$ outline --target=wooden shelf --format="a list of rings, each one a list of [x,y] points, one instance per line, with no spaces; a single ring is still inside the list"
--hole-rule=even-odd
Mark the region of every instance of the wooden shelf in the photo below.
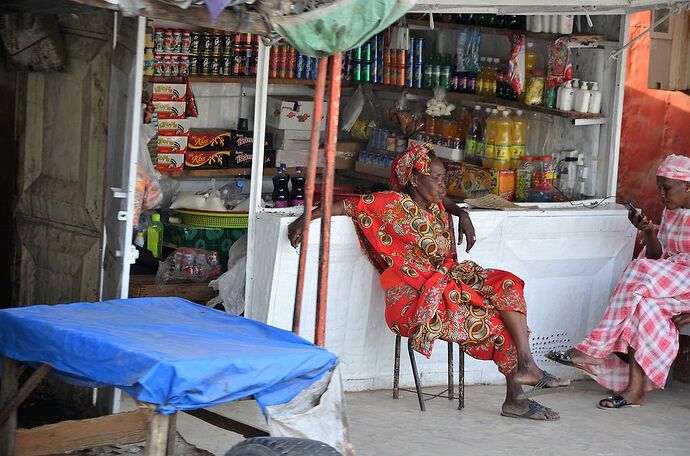
[[[215,76],[189,76],[190,83],[213,83],[256,84],[256,77],[237,77]],[[307,79],[281,79],[271,78],[269,80],[269,84],[283,85],[291,85],[314,86],[316,81]],[[162,83],[184,83],[184,77],[172,77],[150,76],[144,76],[144,81]]]
[[[203,169],[197,170],[191,169],[187,169],[180,171],[166,172],[168,171],[161,171],[161,173],[171,177],[200,177],[204,178],[221,177],[251,177],[251,168],[234,168],[230,169]],[[272,176],[276,174],[276,168],[264,168],[263,172],[264,176]],[[296,168],[287,168],[286,173],[291,175],[296,172]],[[317,168],[317,174],[321,173],[321,168]]]
[[[363,173],[352,170],[336,170],[336,175],[353,179],[362,180],[380,183],[388,185],[390,184],[390,178],[381,177],[376,175]]]

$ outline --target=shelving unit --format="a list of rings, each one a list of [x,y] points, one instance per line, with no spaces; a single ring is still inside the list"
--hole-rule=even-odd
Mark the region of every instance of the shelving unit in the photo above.
[[[251,168],[234,168],[230,169],[201,169],[197,170],[191,169],[187,169],[180,171],[174,171],[170,172],[166,171],[161,171],[161,173],[171,177],[198,177],[202,178],[223,177],[247,177],[251,175]],[[270,176],[276,174],[276,168],[264,168],[263,174]],[[288,174],[292,174],[296,172],[296,168],[287,168],[286,171]],[[317,174],[321,173],[321,168],[317,168]]]
[[[257,78],[251,77],[239,77],[217,76],[189,76],[189,81],[192,83],[218,83],[251,84],[255,84]],[[315,80],[303,79],[278,79],[274,78],[269,80],[269,84],[288,85],[292,85],[315,86]],[[184,83],[184,77],[145,76],[143,80],[147,82],[170,83]]]
[[[363,173],[351,170],[336,170],[336,175],[339,176],[348,178],[353,179],[363,180],[385,184],[390,184],[390,178],[387,178],[375,175]]]

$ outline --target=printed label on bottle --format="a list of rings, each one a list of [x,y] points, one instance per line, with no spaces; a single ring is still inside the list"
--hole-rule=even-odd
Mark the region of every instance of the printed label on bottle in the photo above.
[[[289,207],[289,204],[287,200],[282,200],[280,201],[275,201],[274,203],[274,207],[277,208],[285,208]]]
[[[496,156],[495,144],[489,143],[487,144],[486,145],[485,152],[485,156],[488,158],[495,158]]]
[[[466,155],[471,156],[477,155],[476,154],[476,149],[477,143],[475,139],[469,139],[469,137],[466,141]]]
[[[294,199],[296,200],[291,200],[291,206],[303,206],[304,204],[304,200],[300,199]]]
[[[510,151],[511,149],[509,145],[496,145],[495,148],[495,154],[497,155],[494,157],[500,160],[506,160],[510,159],[511,156]]]
[[[514,144],[512,145],[511,146],[511,155],[512,159],[517,160],[518,160],[525,156],[525,145],[523,144]]]

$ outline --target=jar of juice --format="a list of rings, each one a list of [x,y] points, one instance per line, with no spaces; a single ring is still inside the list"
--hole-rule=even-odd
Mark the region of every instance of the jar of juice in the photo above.
[[[446,138],[453,138],[457,136],[458,125],[457,122],[451,119],[443,119],[440,121],[441,125],[441,135]]]
[[[551,183],[549,165],[552,160],[550,156],[542,156],[538,157],[532,157],[534,162],[531,180],[531,188],[538,190],[547,191],[551,189]]]
[[[425,131],[428,135],[432,135],[436,134],[435,131],[435,117],[427,115],[425,117]]]

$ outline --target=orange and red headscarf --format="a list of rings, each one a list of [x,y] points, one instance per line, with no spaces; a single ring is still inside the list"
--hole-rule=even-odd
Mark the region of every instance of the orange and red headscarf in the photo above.
[[[391,165],[391,180],[390,185],[392,190],[401,191],[409,184],[412,175],[415,170],[419,173],[425,175],[430,175],[430,169],[431,159],[429,155],[433,148],[429,143],[419,145],[410,141],[407,151],[396,158]]]

